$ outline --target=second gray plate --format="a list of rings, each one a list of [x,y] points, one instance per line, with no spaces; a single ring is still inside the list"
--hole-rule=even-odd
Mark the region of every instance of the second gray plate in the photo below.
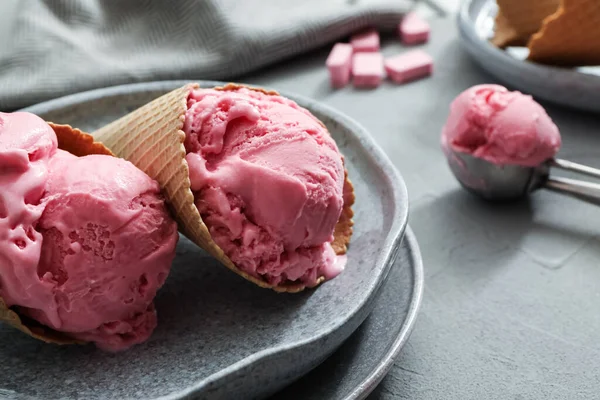
[[[423,288],[423,264],[418,244],[409,226],[403,241],[399,255],[376,301],[375,308],[367,319],[339,349],[322,364],[298,381],[275,395],[268,400],[364,400],[375,388],[390,369],[409,337],[413,324],[411,320],[415,318],[420,305]],[[409,286],[414,289],[407,291]]]
[[[171,274],[156,300],[160,326],[148,342],[121,354],[106,354],[91,347],[55,347],[40,343],[4,326],[0,326],[0,393],[37,399],[185,399],[189,398],[232,399],[254,398],[272,394],[319,364],[357,329],[374,307],[374,301],[398,253],[407,222],[408,200],[405,186],[399,174],[363,128],[345,116],[314,101],[289,95],[311,111],[326,124],[347,160],[348,169],[356,189],[355,232],[349,252],[347,268],[339,277],[317,289],[294,295],[284,295],[257,288],[228,271],[187,240],[181,240]],[[184,84],[184,82],[155,82],[95,90],[36,105],[27,109],[50,121],[71,124],[84,130],[91,131],[166,92]],[[203,87],[220,86],[221,82],[199,82]]]

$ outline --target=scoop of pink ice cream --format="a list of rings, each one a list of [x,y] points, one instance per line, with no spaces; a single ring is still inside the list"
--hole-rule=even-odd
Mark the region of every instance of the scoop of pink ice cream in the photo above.
[[[209,89],[195,90],[189,97],[185,123],[187,159],[190,169],[190,176],[197,206],[215,241],[238,268],[273,285],[277,285],[287,281],[297,281],[313,287],[320,276],[333,277],[342,269],[331,246],[334,228],[342,211],[344,172],[342,157],[325,127],[312,115],[292,101],[281,97],[241,88],[236,90],[220,91]]]
[[[37,293],[27,289],[37,277],[37,268],[41,252],[42,236],[35,228],[44,210],[42,199],[48,177],[48,168],[51,157],[55,154],[57,147],[57,139],[55,133],[42,119],[27,113],[0,114],[0,296],[10,305],[34,305],[48,303],[52,297],[48,294],[43,294],[36,299]]]
[[[29,161],[28,169],[40,162],[39,196],[28,199],[28,192],[21,194],[20,206],[8,210],[7,217],[21,224],[28,222],[22,229],[25,233],[18,241],[0,237],[0,286],[0,296],[11,306],[17,306],[20,312],[56,330],[68,333],[75,338],[94,342],[101,348],[113,351],[122,350],[148,339],[157,323],[153,302],[156,292],[166,280],[173,258],[178,237],[176,225],[169,215],[157,183],[127,161],[108,156],[96,155],[77,157],[56,148],[56,135],[42,120],[30,114],[19,115],[3,115],[3,119],[9,121],[22,119],[19,130],[7,131],[0,128],[0,144],[4,136],[12,133],[27,136],[31,133],[27,126],[45,125],[44,138],[37,143],[54,143],[47,156],[38,161]],[[22,187],[30,180],[29,176],[13,174],[13,186]],[[35,217],[23,219],[23,208],[27,209],[28,201],[36,211]],[[3,186],[0,198],[8,191]],[[4,152],[0,152],[0,163],[4,158]],[[19,254],[29,254],[26,259]]]
[[[536,166],[555,156],[561,145],[561,137],[558,129],[541,105],[528,96],[518,92],[511,92],[499,85],[477,85],[460,94],[451,104],[449,116],[442,133],[442,146],[458,152],[463,152],[499,165],[507,165]]]

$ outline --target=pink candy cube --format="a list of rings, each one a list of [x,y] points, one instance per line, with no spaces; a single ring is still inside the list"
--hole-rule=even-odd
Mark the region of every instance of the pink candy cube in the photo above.
[[[335,88],[339,88],[344,86],[349,82],[351,74],[353,49],[351,45],[346,43],[338,43],[335,44],[326,61],[326,65],[329,71],[331,84]]]
[[[415,13],[408,13],[402,20],[399,25],[399,31],[403,44],[409,45],[427,42],[429,38],[430,30],[429,24]]]
[[[351,44],[355,52],[375,52],[379,51],[380,47],[380,40],[378,32],[374,30],[369,30],[353,35],[351,38]]]
[[[414,50],[386,59],[385,62],[385,69],[390,79],[397,83],[402,83],[418,79],[432,74],[433,68],[433,58],[423,51],[419,50]]]
[[[354,53],[352,72],[353,76],[353,83],[355,87],[362,88],[374,88],[380,85],[383,75],[383,57],[381,53],[377,52]]]

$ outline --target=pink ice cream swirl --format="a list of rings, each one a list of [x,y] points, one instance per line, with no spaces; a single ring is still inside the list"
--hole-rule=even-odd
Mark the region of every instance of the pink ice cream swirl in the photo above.
[[[108,156],[76,157],[57,148],[57,139],[53,130],[37,116],[26,113],[0,114],[0,296],[21,314],[77,339],[94,342],[100,348],[111,351],[123,350],[148,338],[158,323],[152,300],[168,275],[178,239],[176,225],[167,211],[157,183],[127,161]]]
[[[541,105],[534,101],[532,97],[518,92],[512,92],[501,86],[488,84],[475,86],[461,93],[451,104],[450,113],[442,133],[442,147],[446,150],[452,150],[472,155],[498,165],[519,165],[529,167],[536,166],[555,156],[561,145],[561,137],[558,129]]]
[[[187,160],[190,168],[190,177],[197,206],[215,242],[240,270],[274,285],[300,281],[310,287],[316,285],[319,277],[333,278],[344,267],[331,248],[334,228],[339,218],[343,204],[344,167],[341,154],[325,127],[309,112],[287,98],[242,88],[235,90],[222,91],[210,89],[195,90],[189,95],[185,124]]]

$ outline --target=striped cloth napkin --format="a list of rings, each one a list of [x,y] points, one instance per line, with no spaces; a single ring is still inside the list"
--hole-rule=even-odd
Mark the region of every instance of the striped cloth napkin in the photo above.
[[[0,2],[0,111],[9,111],[49,99],[89,89],[133,82],[172,79],[213,79],[228,80],[261,67],[325,45],[367,26],[373,26],[383,30],[394,29],[401,16],[414,5],[415,0],[7,0]]]

